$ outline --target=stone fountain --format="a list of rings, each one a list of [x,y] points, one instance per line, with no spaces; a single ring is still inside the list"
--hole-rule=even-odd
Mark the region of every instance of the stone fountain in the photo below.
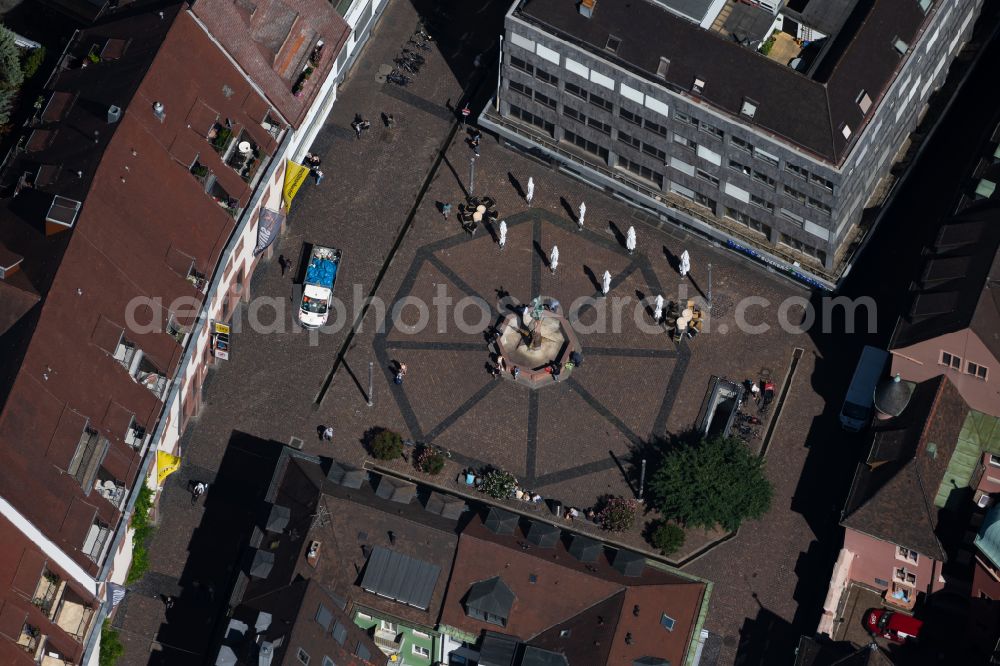
[[[504,360],[508,370],[506,377],[512,377],[512,368],[519,368],[517,382],[533,388],[554,384],[552,373],[547,370],[557,363],[562,370],[559,376],[560,380],[568,378],[572,369],[563,367],[573,351],[580,351],[579,342],[569,323],[562,314],[545,308],[541,298],[536,298],[520,314],[513,312],[507,315],[500,325],[500,333],[497,341],[498,353]]]

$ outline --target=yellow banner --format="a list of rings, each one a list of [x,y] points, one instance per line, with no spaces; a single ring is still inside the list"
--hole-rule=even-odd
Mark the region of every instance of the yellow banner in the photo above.
[[[170,475],[179,469],[181,462],[181,458],[162,451],[157,451],[157,480],[158,486],[162,486],[165,479]]]
[[[298,191],[310,172],[310,169],[289,159],[287,162],[283,188],[283,200],[286,210],[290,209],[291,203]]]

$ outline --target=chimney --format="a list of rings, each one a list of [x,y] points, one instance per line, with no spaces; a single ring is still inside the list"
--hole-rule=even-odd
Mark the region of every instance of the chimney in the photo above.
[[[579,7],[579,13],[587,18],[591,18],[595,9],[596,5],[596,0],[581,0]]]
[[[153,105],[153,110],[154,114],[161,123],[165,120],[165,108],[162,102],[156,101]]]
[[[0,280],[8,278],[20,269],[20,265],[24,258],[0,245]]]
[[[107,116],[107,120],[108,124],[113,124],[120,120],[122,112],[121,108],[115,105],[111,105],[108,109]]]

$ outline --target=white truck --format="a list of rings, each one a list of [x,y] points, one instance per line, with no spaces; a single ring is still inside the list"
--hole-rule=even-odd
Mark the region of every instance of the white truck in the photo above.
[[[342,250],[314,245],[306,271],[299,314],[299,321],[302,326],[309,329],[315,329],[324,325],[327,320],[342,255]]]

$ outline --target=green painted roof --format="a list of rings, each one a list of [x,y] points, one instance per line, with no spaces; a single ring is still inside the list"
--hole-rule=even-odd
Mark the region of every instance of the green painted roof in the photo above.
[[[986,515],[974,542],[981,552],[996,566],[1000,567],[1000,504],[993,507]]]
[[[975,469],[983,453],[992,453],[1000,455],[1000,419],[971,409],[963,424],[954,453],[940,485],[935,500],[935,506],[944,507],[951,492],[956,488],[965,488],[969,486]]]

